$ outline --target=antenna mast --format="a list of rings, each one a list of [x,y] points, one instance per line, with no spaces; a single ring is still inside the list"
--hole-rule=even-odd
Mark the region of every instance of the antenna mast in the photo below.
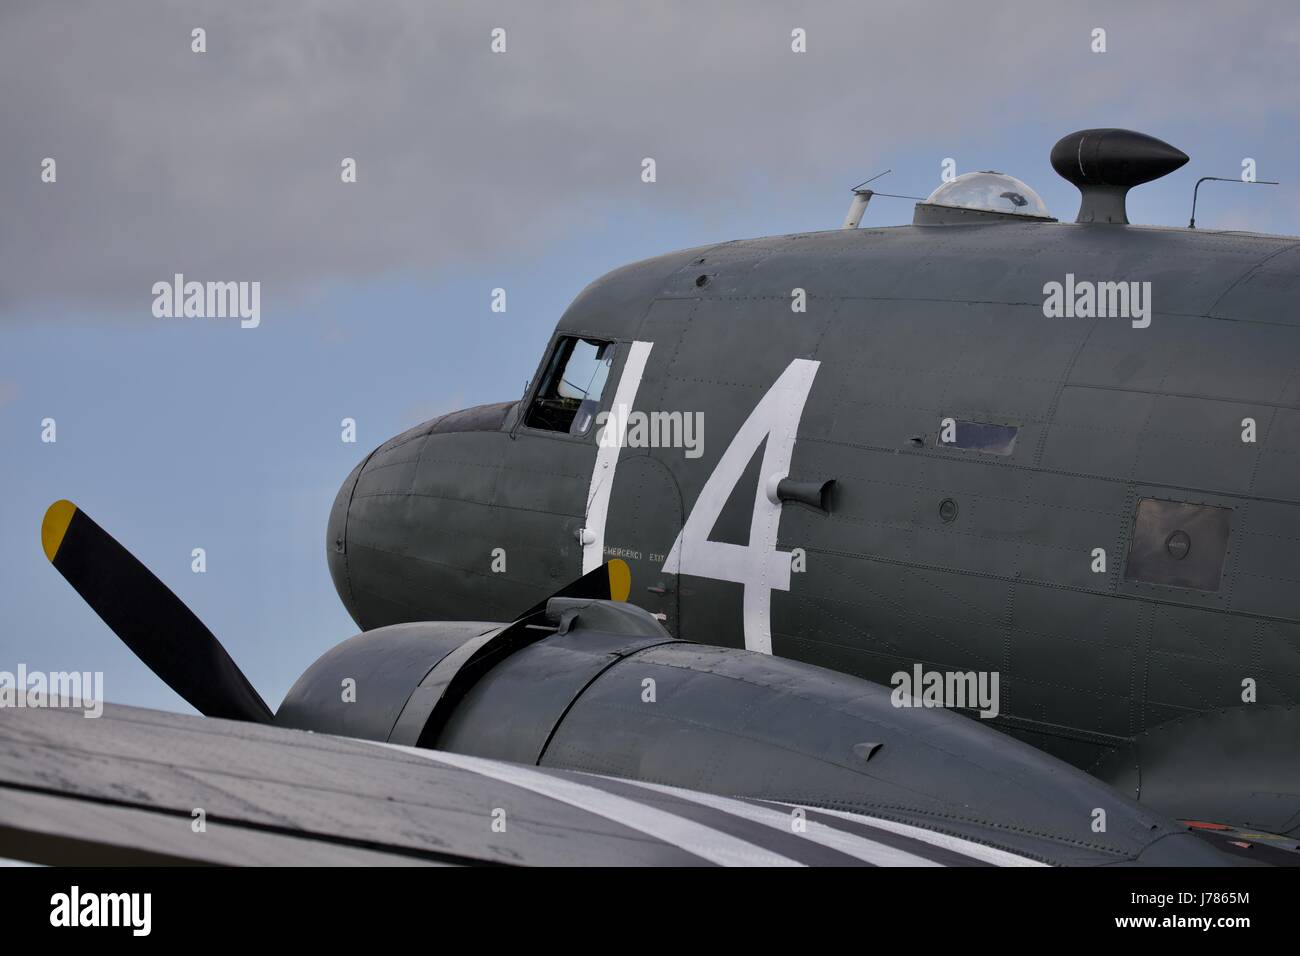
[[[1248,185],[1276,185],[1280,183],[1276,181],[1266,181],[1248,180],[1211,176],[1200,177],[1196,183],[1194,189],[1194,195],[1190,220],[1188,228],[1195,229],[1195,215],[1198,191],[1200,184],[1206,181],[1216,181],[1238,183]]]

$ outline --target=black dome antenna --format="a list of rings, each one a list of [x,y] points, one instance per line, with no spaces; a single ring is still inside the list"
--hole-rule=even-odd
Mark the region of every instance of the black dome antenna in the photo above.
[[[1082,196],[1076,223],[1128,224],[1125,202],[1128,189],[1161,177],[1179,168],[1189,161],[1189,157],[1175,147],[1143,133],[1118,128],[1102,128],[1078,131],[1061,138],[1051,150],[1050,161],[1056,172],[1079,188]]]

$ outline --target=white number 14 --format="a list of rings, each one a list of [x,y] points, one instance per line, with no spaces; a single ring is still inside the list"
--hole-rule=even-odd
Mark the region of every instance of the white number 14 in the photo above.
[[[791,583],[791,553],[776,550],[782,503],[776,497],[776,483],[788,475],[799,423],[819,362],[805,359],[794,359],[740,427],[706,483],[663,565],[664,572],[691,575],[742,584],[745,646],[754,651],[771,654],[770,594],[773,589],[789,591]],[[709,535],[753,455],[766,438],[755,496],[747,546],[709,540]]]

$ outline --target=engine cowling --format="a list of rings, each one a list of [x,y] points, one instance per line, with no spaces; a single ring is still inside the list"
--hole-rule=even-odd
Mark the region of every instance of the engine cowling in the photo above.
[[[1187,863],[1223,862],[1217,853],[1171,821],[1142,807],[1090,775],[976,721],[942,708],[897,707],[887,687],[814,666],[739,649],[676,641],[649,613],[628,604],[577,598],[552,598],[542,611],[512,624],[435,623],[395,625],[360,634],[327,653],[298,680],[275,720],[288,726],[557,768],[592,772],[715,793],[855,811],[977,839],[1057,863],[1090,864],[1136,860]],[[1104,812],[1105,830],[1097,832],[1098,809]],[[356,699],[342,694],[350,679]]]

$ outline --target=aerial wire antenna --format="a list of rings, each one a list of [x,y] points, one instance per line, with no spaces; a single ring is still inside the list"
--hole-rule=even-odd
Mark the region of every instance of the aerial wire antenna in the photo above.
[[[1197,200],[1197,196],[1200,184],[1206,181],[1215,181],[1237,183],[1248,185],[1279,185],[1278,181],[1243,180],[1239,178],[1229,178],[1213,176],[1206,176],[1198,179],[1195,185],[1192,209],[1188,229],[1195,229],[1195,215]]]
[[[842,227],[847,230],[857,228],[871,198],[876,195],[888,198],[900,198],[918,201],[924,201],[924,197],[882,193],[869,189],[863,189],[867,184],[891,172],[890,168],[881,173],[869,178],[851,189],[854,196]]]

